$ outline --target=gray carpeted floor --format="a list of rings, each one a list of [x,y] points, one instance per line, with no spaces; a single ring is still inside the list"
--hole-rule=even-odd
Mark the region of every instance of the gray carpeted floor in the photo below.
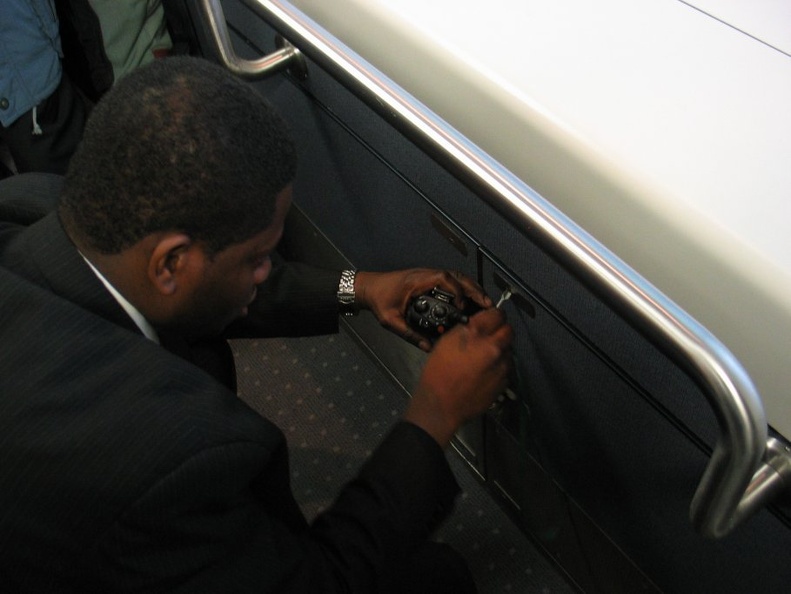
[[[313,338],[237,341],[232,343],[236,358],[240,397],[282,429],[288,438],[291,453],[292,485],[296,496],[306,515],[311,518],[329,504],[343,484],[350,479],[405,407],[405,396],[384,371],[371,360],[352,338],[342,331],[339,335]],[[465,556],[475,576],[481,594],[507,592],[522,593],[559,594],[575,592],[558,571],[515,526],[490,497],[454,451],[448,455],[463,492],[455,511],[436,535],[436,539],[450,543]]]

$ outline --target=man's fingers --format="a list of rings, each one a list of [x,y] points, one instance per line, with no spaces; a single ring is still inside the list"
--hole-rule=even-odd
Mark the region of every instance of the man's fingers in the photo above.
[[[510,327],[506,324],[506,320],[504,312],[498,309],[490,308],[479,312],[473,315],[469,318],[468,325],[475,330],[486,335],[490,335],[494,333],[499,329],[505,327],[510,333]]]
[[[415,331],[399,316],[391,318],[382,324],[396,334],[400,336],[405,340],[426,352],[430,351],[432,346],[430,341],[426,337]]]
[[[483,308],[490,308],[493,304],[490,298],[486,295],[482,287],[470,277],[461,272],[453,270],[444,270],[440,272],[440,276],[436,285],[445,290],[450,292],[455,295],[457,305],[462,308],[467,297]]]
[[[485,293],[483,288],[476,282],[464,275],[460,275],[457,279],[462,289],[462,293],[461,294],[471,299],[478,305],[483,308],[489,308],[493,306],[493,302]]]

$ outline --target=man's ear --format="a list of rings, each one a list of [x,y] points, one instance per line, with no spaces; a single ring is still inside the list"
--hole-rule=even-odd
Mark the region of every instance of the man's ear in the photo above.
[[[159,238],[152,251],[148,264],[148,275],[149,279],[162,295],[173,295],[179,287],[189,280],[189,272],[198,264],[197,260],[202,254],[188,235],[181,233],[168,233]]]

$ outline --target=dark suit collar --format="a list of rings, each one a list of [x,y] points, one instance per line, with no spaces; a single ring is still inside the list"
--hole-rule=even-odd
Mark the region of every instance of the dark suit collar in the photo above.
[[[56,213],[52,212],[28,228],[25,234],[26,247],[30,256],[41,274],[41,278],[49,290],[118,325],[139,333],[139,329],[90,268],[65,232]]]
[[[142,332],[91,269],[64,231],[56,213],[51,213],[20,233],[21,249],[28,264],[32,265],[37,270],[31,271],[27,266],[27,279],[42,286],[51,292],[119,326],[143,336]],[[160,343],[164,348],[199,367],[235,392],[235,374],[233,356],[226,341],[220,338],[200,340],[188,343],[183,337],[159,331]]]

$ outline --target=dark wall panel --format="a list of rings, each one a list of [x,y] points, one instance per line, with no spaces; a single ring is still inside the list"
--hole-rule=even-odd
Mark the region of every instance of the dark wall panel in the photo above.
[[[612,554],[634,562],[660,588],[668,592],[786,592],[791,578],[786,552],[791,548],[791,532],[782,514],[765,511],[723,541],[705,541],[692,530],[687,511],[717,434],[715,419],[697,385],[541,248],[540,242],[515,227],[311,63],[305,83],[281,77],[257,85],[281,108],[297,134],[302,162],[296,187],[296,204],[344,256],[359,268],[382,269],[422,265],[460,269],[478,278],[493,296],[499,295],[501,279],[509,279],[525,293],[525,303],[509,302],[504,306],[516,331],[516,356],[520,372],[514,382],[518,400],[488,415],[485,422],[470,428],[467,439],[476,469],[517,508],[517,513],[557,560],[569,564],[589,591],[619,591],[611,581],[624,576]],[[253,55],[272,48],[274,32],[235,2],[226,2],[226,12],[237,32],[238,48]],[[393,374],[407,389],[420,364],[420,357],[394,355],[392,360],[410,360]],[[649,584],[636,569],[630,583]],[[372,350],[387,351],[398,348],[385,342]]]

